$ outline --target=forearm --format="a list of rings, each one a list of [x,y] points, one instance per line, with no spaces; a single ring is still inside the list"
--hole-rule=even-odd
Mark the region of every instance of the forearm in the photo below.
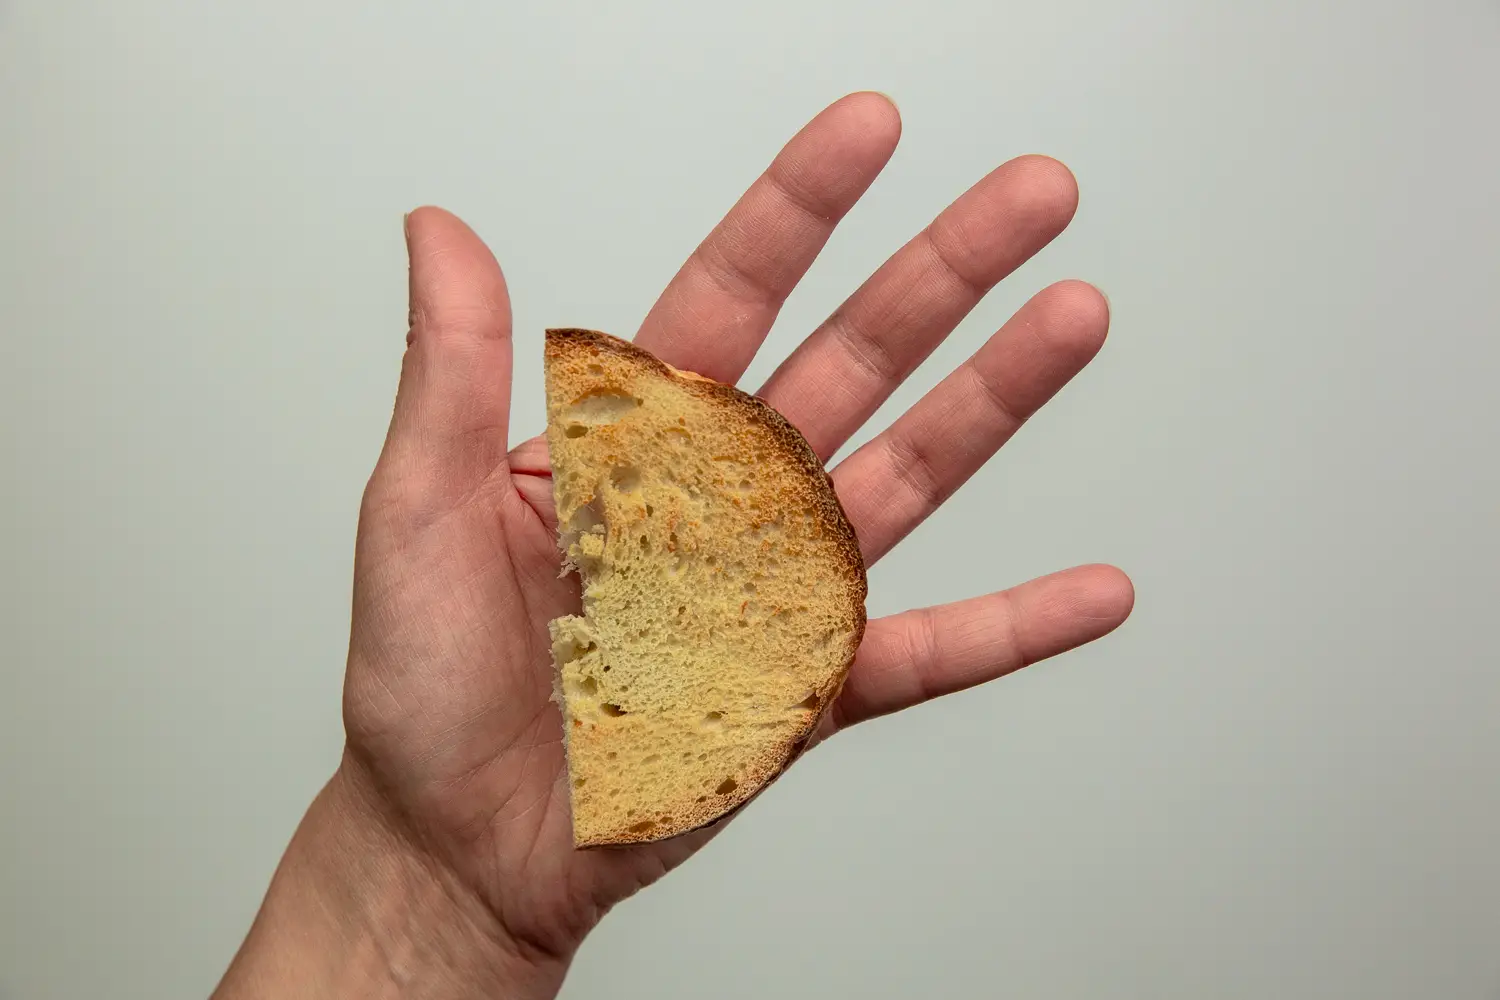
[[[361,783],[346,764],[316,798],[289,845],[250,933],[214,995],[215,1000],[246,1000],[271,997],[450,998],[482,997],[541,1000],[555,996],[566,970],[565,963],[531,956],[507,938],[492,914],[448,872],[392,830],[373,807]]]

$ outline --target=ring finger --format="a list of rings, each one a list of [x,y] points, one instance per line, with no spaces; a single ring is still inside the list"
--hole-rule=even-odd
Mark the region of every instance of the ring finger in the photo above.
[[[985,345],[886,429],[833,469],[832,477],[841,502],[855,528],[866,563],[874,563],[934,511],[989,459],[1035,411],[1081,370],[1103,345],[1108,325],[1108,306],[1100,292],[1084,282],[1066,281],[1047,287],[1026,303]]]

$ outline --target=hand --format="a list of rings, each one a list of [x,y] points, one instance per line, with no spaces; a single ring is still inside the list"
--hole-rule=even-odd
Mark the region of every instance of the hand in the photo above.
[[[577,578],[561,579],[545,444],[539,437],[506,452],[513,355],[505,279],[482,241],[451,214],[425,208],[409,216],[410,329],[393,422],[363,502],[357,543],[354,613],[344,704],[348,746],[341,768],[299,832],[259,921],[225,984],[270,982],[266,954],[314,933],[276,935],[277,923],[321,925],[351,950],[365,949],[371,977],[410,975],[432,953],[530,996],[554,992],[578,943],[611,905],[657,879],[708,841],[714,830],[642,847],[579,852],[572,847],[559,711],[553,703],[548,620],[578,610]],[[801,429],[820,456],[831,456],[995,284],[1059,234],[1075,211],[1077,191],[1068,169],[1044,157],[1026,157],[1004,164],[974,186],[877,271],[781,365],[759,394]],[[747,368],[788,294],[894,150],[901,129],[896,109],[878,94],[855,94],[826,109],[797,135],[681,269],[644,321],[635,341],[675,366],[733,384]],[[1086,283],[1064,282],[1042,290],[964,364],[831,474],[869,564],[879,559],[942,503],[1102,346],[1109,316],[1104,298]],[[1071,569],[998,593],[871,621],[851,673],[819,736],[992,678],[1108,633],[1125,619],[1134,598],[1129,580],[1113,567]],[[326,885],[323,917],[305,917],[304,885]]]

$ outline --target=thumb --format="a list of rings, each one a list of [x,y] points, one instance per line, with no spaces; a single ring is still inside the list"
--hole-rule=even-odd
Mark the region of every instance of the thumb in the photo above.
[[[432,511],[442,510],[470,494],[505,464],[512,369],[511,316],[506,284],[496,260],[480,238],[455,215],[430,206],[410,213],[405,222],[409,270],[409,331],[393,417],[372,484],[382,495],[382,500]]]

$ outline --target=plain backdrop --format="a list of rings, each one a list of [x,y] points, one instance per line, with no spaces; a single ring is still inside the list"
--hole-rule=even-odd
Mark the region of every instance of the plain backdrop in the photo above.
[[[1028,151],[1061,157],[1079,176],[1082,204],[1071,229],[994,293],[877,417],[861,441],[967,355],[1027,296],[1063,276],[1096,281],[1113,301],[1111,339],[1095,363],[933,519],[872,572],[871,614],[960,598],[1083,561],[1112,561],[1131,572],[1140,595],[1132,621],[1109,639],[981,689],[862,727],[815,751],[692,863],[611,914],[585,945],[564,991],[568,997],[1500,998],[1500,581],[1500,296],[1500,8],[1491,0],[1418,2],[813,2],[585,4],[0,0],[0,997],[7,999],[204,996],[238,946],[298,816],[337,761],[355,510],[389,415],[405,330],[402,212],[436,202],[467,218],[506,267],[516,311],[515,441],[541,429],[541,329],[576,324],[629,334],[680,262],[801,123],[848,90],[887,90],[905,115],[902,147],[792,300],[745,384],[751,386],[899,244],[996,163]]]

